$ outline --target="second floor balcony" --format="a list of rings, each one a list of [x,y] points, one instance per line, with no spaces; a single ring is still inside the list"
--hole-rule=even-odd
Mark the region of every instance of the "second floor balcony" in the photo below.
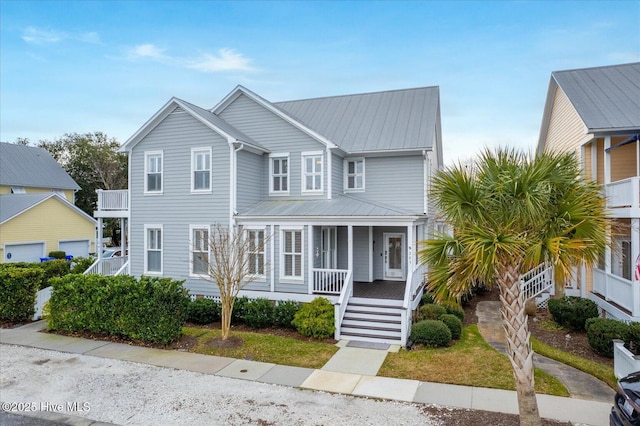
[[[637,176],[609,183],[604,186],[607,200],[607,208],[614,217],[640,217],[640,176]]]
[[[98,199],[97,202],[97,209],[94,213],[94,217],[99,218],[129,218],[129,197],[128,190],[97,190]]]

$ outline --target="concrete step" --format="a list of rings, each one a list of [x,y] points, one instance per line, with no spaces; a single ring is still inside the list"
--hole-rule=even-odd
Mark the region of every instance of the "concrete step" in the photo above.
[[[344,316],[344,320],[348,319],[365,321],[385,323],[401,323],[401,314],[394,315],[390,314],[382,314],[363,312],[356,312],[346,311]]]
[[[402,308],[403,302],[402,300],[377,299],[369,298],[351,297],[348,302],[350,306],[351,305],[378,306],[394,307]]]
[[[381,306],[374,306],[356,305],[348,304],[345,312],[352,313],[361,313],[383,315],[396,316],[400,316],[403,310],[401,308]]]
[[[401,328],[400,322],[388,323],[375,322],[369,321],[365,321],[350,319],[344,319],[342,325],[342,329],[347,328],[354,328],[371,330],[375,330],[396,331],[400,332]]]
[[[356,340],[377,342],[382,341],[389,343],[399,344],[401,339],[401,334],[399,331],[395,332],[391,331],[381,331],[361,329],[356,329],[348,327],[341,328],[341,338],[348,340]]]

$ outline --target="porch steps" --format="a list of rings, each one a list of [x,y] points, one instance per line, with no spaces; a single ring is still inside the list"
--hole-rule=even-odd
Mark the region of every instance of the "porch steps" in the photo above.
[[[349,300],[340,330],[340,336],[347,340],[400,344],[401,340],[401,325],[402,301],[398,300],[387,300],[364,298],[356,298],[352,297]]]

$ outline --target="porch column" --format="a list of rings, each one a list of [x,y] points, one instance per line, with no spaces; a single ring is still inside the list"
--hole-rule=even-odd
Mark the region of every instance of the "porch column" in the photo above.
[[[632,295],[633,299],[632,308],[632,315],[635,317],[640,317],[640,269],[639,271],[640,265],[638,264],[640,260],[640,218],[631,219],[631,249],[632,273],[631,279],[632,281]]]
[[[353,273],[353,225],[348,225],[348,265],[347,269]]]
[[[99,261],[98,266],[98,271],[101,275],[102,271],[102,257],[103,235],[102,237],[103,229],[103,221],[102,217],[98,217],[98,221],[97,236],[96,241],[96,245],[95,249]]]
[[[611,183],[611,175],[610,153],[608,150],[611,144],[611,137],[607,135],[604,139],[604,185]]]
[[[121,232],[121,255],[123,256],[127,256],[127,252],[126,249],[127,245],[126,241],[125,222],[125,218],[121,218],[120,222]]]
[[[373,227],[369,225],[368,230],[369,237],[369,241],[368,248],[369,246],[368,268],[368,282],[373,282],[373,262],[374,252],[373,231]]]
[[[307,245],[308,256],[307,254],[308,260],[308,295],[313,293],[314,282],[313,263],[314,249],[313,251],[314,225],[307,225],[308,232]]]
[[[413,224],[407,226],[407,267],[408,271],[406,272],[408,277],[410,272],[413,272],[414,268],[414,251],[415,249],[414,244],[415,240],[414,233],[414,228]]]

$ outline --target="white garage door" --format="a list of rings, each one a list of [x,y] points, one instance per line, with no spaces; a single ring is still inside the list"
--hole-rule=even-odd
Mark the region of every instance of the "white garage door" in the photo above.
[[[58,244],[60,251],[64,251],[67,255],[71,255],[74,257],[87,257],[89,253],[89,240],[74,240],[72,241],[60,241]]]
[[[45,257],[45,242],[40,243],[9,244],[5,244],[4,253],[4,262],[39,262],[41,257]]]

